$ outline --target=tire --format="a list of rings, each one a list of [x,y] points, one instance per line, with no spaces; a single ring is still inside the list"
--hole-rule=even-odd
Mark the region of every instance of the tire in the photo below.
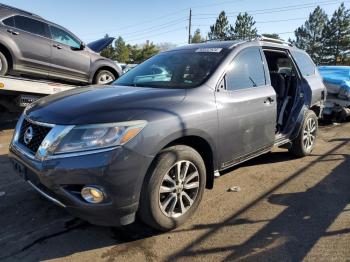
[[[1,51],[0,53],[0,75],[3,76],[7,74],[8,70],[8,62],[5,56]]]
[[[168,231],[177,227],[182,224],[193,215],[200,203],[205,189],[206,181],[206,170],[204,162],[199,153],[190,147],[182,145],[177,145],[165,149],[157,156],[148,173],[145,179],[141,193],[140,202],[139,215],[142,221],[151,227],[163,231]],[[180,174],[184,175],[187,164],[188,167],[186,176],[182,178],[183,183],[176,186],[172,183],[176,181],[177,167],[180,166]],[[163,190],[168,192],[161,192],[161,185]],[[192,204],[188,198],[192,199]],[[170,188],[173,188],[170,193]]]
[[[290,149],[289,148],[289,152],[298,157],[303,157],[311,154],[311,153],[315,146],[316,142],[317,135],[318,129],[318,119],[316,115],[313,111],[309,110],[305,115],[301,130],[299,132],[298,136],[292,141],[292,145]]]
[[[93,85],[94,84],[105,85],[109,84],[115,80],[116,78],[116,77],[111,71],[105,70],[100,70],[96,75],[94,79]]]

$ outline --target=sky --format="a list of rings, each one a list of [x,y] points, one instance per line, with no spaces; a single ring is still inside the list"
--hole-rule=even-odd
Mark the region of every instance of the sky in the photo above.
[[[233,25],[238,13],[246,11],[254,17],[259,34],[268,33],[279,33],[282,38],[287,39],[294,36],[293,32],[298,26],[302,25],[317,5],[321,6],[330,16],[342,1],[330,0],[295,0],[291,1],[273,0],[174,0],[134,0],[130,1],[102,0],[1,0],[2,3],[17,7],[37,14],[70,30],[87,43],[100,38],[107,34],[111,36],[122,36],[127,43],[134,44],[141,44],[149,40],[155,43],[171,42],[178,45],[186,44],[188,37],[188,21],[190,7],[192,11],[192,34],[197,27],[201,30],[202,36],[206,36],[210,26],[214,23],[219,13],[223,10],[227,13],[229,20]],[[350,1],[343,1],[347,7],[350,7]]]

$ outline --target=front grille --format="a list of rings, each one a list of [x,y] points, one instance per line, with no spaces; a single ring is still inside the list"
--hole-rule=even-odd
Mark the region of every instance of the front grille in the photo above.
[[[27,148],[34,154],[36,153],[42,142],[51,129],[50,127],[43,126],[35,124],[34,124],[24,119],[22,125],[20,129],[19,138],[19,143],[26,147]],[[28,142],[30,143],[25,143],[25,138],[24,138],[26,131],[30,128],[28,127],[32,127],[33,132],[32,133],[32,139]]]

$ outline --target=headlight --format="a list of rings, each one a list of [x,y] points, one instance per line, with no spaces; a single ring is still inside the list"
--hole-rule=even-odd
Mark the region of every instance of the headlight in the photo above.
[[[129,141],[137,135],[146,125],[146,121],[129,121],[131,122],[126,122],[107,124],[99,124],[78,126],[74,127],[71,131],[60,140],[57,146],[54,151],[54,154],[69,153],[81,151],[93,150],[121,145],[122,145]]]

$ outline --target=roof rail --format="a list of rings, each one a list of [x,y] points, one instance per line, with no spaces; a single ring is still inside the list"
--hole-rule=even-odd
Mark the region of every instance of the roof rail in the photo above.
[[[0,8],[2,8],[15,11],[31,16],[36,16],[34,17],[43,18],[39,16],[30,12],[14,7],[8,5],[2,4],[0,2]]]
[[[288,42],[281,39],[279,39],[271,38],[260,35],[259,35],[253,40],[261,41],[270,42],[280,44],[284,44],[289,46],[293,46],[292,44]]]

